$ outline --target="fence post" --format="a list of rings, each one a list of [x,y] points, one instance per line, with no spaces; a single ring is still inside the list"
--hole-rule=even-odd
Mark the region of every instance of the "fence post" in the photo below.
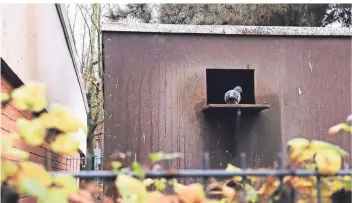
[[[240,158],[241,156],[241,166],[242,170],[246,170],[247,168],[247,162],[246,153],[241,153]],[[243,176],[242,179],[243,190],[244,198],[246,198],[246,181],[247,177],[245,176]]]
[[[210,159],[209,154],[208,152],[204,152],[203,157],[203,170],[208,170],[209,168],[209,163]],[[203,180],[204,191],[206,191],[209,179],[209,177],[204,177]]]

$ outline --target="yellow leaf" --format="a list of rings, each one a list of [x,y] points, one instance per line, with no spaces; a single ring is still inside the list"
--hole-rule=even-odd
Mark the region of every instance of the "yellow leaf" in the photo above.
[[[278,178],[272,177],[267,177],[265,181],[261,187],[258,192],[258,195],[261,197],[268,197],[273,194],[274,190],[275,192],[278,187],[279,187],[280,183],[280,181],[276,179]]]
[[[51,187],[53,188],[49,188],[46,192],[46,195],[41,197],[38,202],[39,203],[68,203],[68,200],[69,196],[67,194],[63,189],[59,188]]]
[[[301,161],[297,160],[300,158],[302,162],[302,157],[301,157],[304,150],[305,149],[309,147],[310,142],[308,139],[302,138],[295,138],[288,141],[287,146],[289,157],[291,161],[294,165],[299,163]],[[306,154],[305,158],[310,154]]]
[[[25,180],[26,179],[31,179],[36,181],[43,186],[47,186],[51,185],[52,181],[52,179],[51,174],[46,171],[43,166],[32,162],[24,161],[19,163],[19,169],[16,174],[14,178],[14,181],[18,184],[22,184]]]
[[[1,103],[3,103],[9,101],[10,98],[9,94],[5,93],[1,93]]]
[[[239,168],[231,164],[228,164],[226,169],[224,170],[229,171],[241,171],[241,168]],[[236,176],[231,179],[234,181],[234,182],[239,184],[242,180],[242,177],[240,176]]]
[[[339,132],[343,130],[343,131],[347,132],[352,133],[351,128],[348,124],[344,123],[340,123],[342,124],[338,124],[330,128],[329,127],[328,134],[330,136],[334,136],[339,133]]]
[[[121,174],[119,174],[115,182],[115,184],[119,191],[123,199],[127,201],[129,200],[131,201],[133,200],[137,202],[137,203],[141,203],[145,201],[148,195],[145,185],[140,181],[134,178],[127,175]]]
[[[338,172],[341,168],[341,156],[333,150],[327,149],[326,150],[320,151],[316,154],[315,158],[315,162],[317,166],[318,170],[319,173],[324,174],[334,174]]]
[[[13,176],[17,171],[18,169],[18,165],[16,163],[6,160],[1,160],[1,182],[2,182]]]
[[[143,180],[143,184],[147,187],[152,186],[150,185],[154,184],[154,180],[150,178],[145,179]]]
[[[11,95],[17,108],[21,110],[26,110],[32,112],[39,112],[43,110],[46,106],[47,102],[45,95],[45,86],[41,83],[29,82],[24,85],[14,90]]]
[[[60,175],[53,177],[53,183],[58,186],[62,187],[66,194],[69,195],[70,195],[78,191],[78,189],[79,189],[75,178],[71,176],[65,175]]]
[[[80,129],[80,128],[84,130],[85,134],[87,134],[87,128],[74,114],[70,113],[68,109],[64,107],[57,105],[56,105],[47,113],[43,113],[40,117],[40,119],[44,125],[48,128],[55,128],[63,132],[75,132]]]
[[[79,141],[72,136],[71,136],[67,134],[58,134],[54,142],[51,143],[51,149],[55,152],[64,155],[71,155],[77,152],[79,148]]]
[[[340,156],[344,157],[348,155],[348,152],[347,152],[338,146],[332,144],[324,141],[318,140],[313,140],[312,142],[311,140],[310,148],[317,152],[321,150],[328,149],[332,150],[339,154]]]
[[[37,146],[43,144],[46,134],[46,129],[38,119],[35,119],[31,121],[30,121],[26,119],[22,118],[17,120],[17,126],[20,133],[20,135],[24,140],[27,143],[31,145]]]
[[[165,178],[160,178],[162,179],[155,179],[154,181],[154,185],[156,189],[156,190],[160,191],[164,191],[165,190],[167,185],[166,186],[167,182]]]
[[[1,158],[3,159],[16,158],[22,160],[27,160],[29,157],[29,153],[18,149],[13,147],[12,145],[12,141],[1,137]],[[12,135],[13,133],[12,132],[10,136],[16,136],[14,135],[16,134]]]
[[[302,138],[296,138],[292,139],[287,142],[287,146],[290,148],[297,149],[304,148],[308,146],[309,146],[310,142],[308,139]]]
[[[340,177],[330,177],[326,178],[322,178],[322,190],[325,196],[330,196],[334,193],[344,188],[344,183],[342,178]]]

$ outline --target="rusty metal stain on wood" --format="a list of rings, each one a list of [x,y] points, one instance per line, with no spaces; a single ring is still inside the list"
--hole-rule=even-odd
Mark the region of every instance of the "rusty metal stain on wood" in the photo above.
[[[291,138],[300,136],[312,139],[324,139],[338,144],[350,152],[351,136],[327,137],[328,127],[344,120],[351,110],[351,37],[286,37],[197,35],[103,32],[104,54],[104,92],[106,117],[105,160],[116,150],[137,152],[137,158],[144,162],[148,160],[147,155],[151,151],[181,152],[185,155],[183,160],[172,162],[172,166],[183,168],[202,168],[202,151],[210,151],[212,168],[225,168],[228,162],[239,164],[239,152],[246,152],[248,156],[248,166],[253,167],[271,166],[278,151],[285,151],[285,143]],[[200,112],[202,107],[206,104],[205,74],[206,68],[227,67],[247,67],[247,63],[251,69],[255,69],[255,88],[256,102],[270,105],[270,108],[255,115],[243,115],[240,133],[236,134],[234,128],[235,122],[227,117],[217,115],[209,117]],[[159,37],[163,38],[162,43],[158,42]]]

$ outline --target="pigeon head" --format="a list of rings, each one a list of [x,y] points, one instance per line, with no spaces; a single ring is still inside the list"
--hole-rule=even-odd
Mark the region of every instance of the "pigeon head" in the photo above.
[[[233,89],[236,91],[240,93],[242,93],[242,88],[239,86],[237,86]]]

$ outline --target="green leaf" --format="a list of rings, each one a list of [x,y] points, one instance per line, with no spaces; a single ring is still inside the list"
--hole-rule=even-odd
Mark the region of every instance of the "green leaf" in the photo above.
[[[19,189],[24,195],[28,195],[38,197],[40,200],[40,198],[44,198],[47,194],[47,189],[42,184],[35,180],[29,178],[25,178],[23,182],[19,185]]]
[[[140,164],[138,162],[134,161],[132,165],[133,170],[136,176],[143,179],[145,175],[145,173],[142,168]]]
[[[64,189],[53,187],[49,189],[48,189],[45,196],[43,196],[37,199],[39,200],[38,203],[68,203],[68,196],[64,190]]]
[[[116,161],[112,161],[114,162],[111,162],[111,165],[114,172],[118,172],[120,167],[122,166],[121,162]]]
[[[160,161],[164,159],[164,153],[162,152],[154,152],[156,153],[151,153],[148,155],[150,159],[152,162],[156,162]]]
[[[149,154],[149,158],[150,158],[152,162],[156,162],[164,160],[169,160],[173,159],[182,158],[183,154],[181,153],[175,152],[177,153],[167,153],[161,152],[157,152],[155,153],[151,153]]]
[[[63,190],[69,195],[77,192],[79,188],[78,187],[76,180],[73,176],[63,175],[58,175],[53,178],[53,183],[58,186],[62,187]]]

